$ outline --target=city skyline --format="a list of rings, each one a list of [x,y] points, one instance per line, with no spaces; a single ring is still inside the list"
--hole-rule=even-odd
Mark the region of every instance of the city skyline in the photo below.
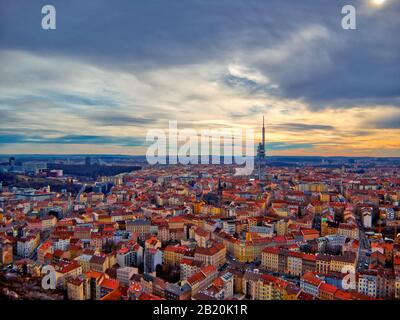
[[[17,301],[41,301],[38,312],[43,315],[44,300],[59,309],[76,300],[97,306],[86,308],[91,317],[104,312],[101,301],[120,301],[118,309],[105,306],[111,317],[122,314],[119,307],[126,304],[128,315],[136,306],[151,317],[197,318],[207,316],[236,316],[254,318],[268,305],[286,313],[281,301],[296,301],[296,307],[308,308],[307,314],[319,315],[326,302],[400,301],[400,40],[400,1],[396,0],[211,0],[146,0],[76,0],[26,1],[0,0],[0,297],[14,314]],[[348,308],[336,308],[340,318]]]
[[[143,4],[120,1],[113,4],[102,1],[91,3],[52,1],[57,10],[57,30],[47,31],[40,29],[41,1],[33,1],[24,5],[5,0],[0,0],[0,75],[0,154],[111,154],[144,155],[146,151],[145,138],[147,130],[167,128],[169,120],[177,120],[181,128],[253,128],[256,132],[256,143],[261,142],[260,117],[265,116],[267,127],[267,156],[347,156],[400,157],[400,124],[399,43],[395,41],[399,24],[400,3],[389,0],[378,6],[367,0],[351,1],[357,9],[357,30],[343,30],[341,26],[341,9],[345,1],[331,3],[283,1],[234,1],[214,3],[197,1]]]

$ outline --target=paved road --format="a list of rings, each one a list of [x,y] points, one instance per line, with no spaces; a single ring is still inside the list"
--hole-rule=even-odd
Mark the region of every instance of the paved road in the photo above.
[[[362,271],[367,269],[369,268],[365,265],[369,263],[369,258],[366,254],[370,249],[370,245],[366,235],[365,234],[365,230],[361,220],[360,217],[357,217],[357,221],[359,229],[359,254],[358,267],[358,271]]]

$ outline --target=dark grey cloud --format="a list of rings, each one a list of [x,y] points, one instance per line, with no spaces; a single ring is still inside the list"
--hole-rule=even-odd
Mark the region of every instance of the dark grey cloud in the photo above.
[[[99,97],[88,97],[69,94],[59,94],[49,93],[44,95],[43,99],[44,98],[50,101],[56,101],[60,103],[71,105],[83,105],[87,107],[105,106],[112,107],[116,107],[120,105],[117,101],[109,98]]]
[[[340,132],[340,136],[343,137],[364,137],[369,136],[374,134],[374,132],[370,130],[365,130],[366,129],[362,130],[357,130],[344,132]]]
[[[17,116],[11,111],[7,110],[1,110],[0,108],[0,118],[2,123],[10,123],[17,122],[19,120]]]
[[[41,92],[40,95],[23,95],[14,97],[0,98],[0,123],[5,124],[11,122],[17,122],[24,119],[26,120],[27,112],[39,111],[45,108],[51,113],[55,113],[60,111],[68,113],[73,113],[78,117],[100,126],[142,126],[154,123],[154,119],[139,117],[134,117],[120,111],[115,111],[118,107],[123,110],[124,106],[118,101],[110,98],[89,96],[80,96],[69,94],[60,94],[52,92]],[[2,110],[2,106],[8,109]]]
[[[11,107],[15,109],[25,108],[30,105],[41,104],[52,105],[52,107],[63,108],[66,106],[72,107],[77,106],[84,106],[88,108],[106,106],[111,108],[119,106],[119,102],[110,98],[102,97],[85,96],[83,93],[81,96],[69,94],[62,94],[43,90],[40,93],[35,95],[27,94],[20,95],[12,97],[8,97],[0,98],[0,108],[3,104],[3,106]]]
[[[247,80],[231,78],[227,80],[230,85],[245,87],[252,93],[266,92],[280,97],[303,100],[315,110],[327,107],[345,108],[360,105],[400,105],[400,42],[397,37],[400,26],[400,2],[392,0],[380,9],[366,9],[367,0],[339,0],[335,1],[305,0],[244,0],[138,1],[122,0],[52,1],[57,10],[57,31],[43,31],[40,26],[42,0],[25,2],[10,0],[0,0],[0,48],[25,50],[50,56],[58,55],[75,57],[106,68],[116,68],[126,70],[133,66],[144,69],[153,69],[158,67],[199,63],[207,61],[240,61],[258,70],[279,86],[279,90],[271,91]],[[341,7],[346,4],[354,4],[358,10],[356,31],[346,31],[341,28]],[[97,101],[85,101],[92,104]]]
[[[102,135],[66,135],[58,137],[47,137],[35,135],[13,134],[0,134],[0,145],[7,144],[22,144],[20,143],[29,144],[60,144],[64,145],[73,144],[81,144],[100,145],[107,144],[123,146],[143,146],[145,141],[141,138],[133,137],[132,138],[126,137],[100,136]]]
[[[245,78],[246,77],[239,77],[231,75],[228,75],[224,77],[223,82],[227,85],[233,88],[246,91],[247,93],[248,94],[253,96],[258,95],[274,94],[275,91],[276,93],[276,89],[275,89],[269,85],[261,84],[257,83],[257,81]]]
[[[273,129],[282,130],[294,131],[296,132],[320,130],[327,131],[335,130],[335,127],[328,125],[321,125],[315,124],[315,125],[300,123],[284,123],[282,124],[269,126]]]
[[[311,143],[298,143],[278,142],[269,142],[267,145],[267,150],[272,150],[270,151],[277,150],[284,150],[303,149],[310,149],[314,148],[315,145]]]
[[[91,120],[100,125],[105,126],[137,126],[139,127],[155,123],[157,120],[152,119],[132,117],[121,113],[113,113],[109,114],[107,113],[98,113],[90,117],[90,121]]]
[[[396,113],[389,116],[386,116],[376,119],[367,120],[364,125],[369,128],[382,129],[400,129],[400,112]]]
[[[0,127],[0,135],[9,135],[18,130],[18,134],[22,134],[24,136],[45,135],[50,135],[48,134],[57,135],[62,135],[62,132],[61,132],[57,130],[48,129],[41,127],[40,129],[36,128],[32,128],[20,127],[17,128],[8,126],[4,126]]]
[[[245,118],[255,116],[255,115],[266,114],[268,110],[271,106],[269,105],[261,106],[263,105],[256,105],[249,108],[244,112],[239,113],[235,112],[232,112],[228,115],[231,117],[235,119]],[[268,119],[265,120],[268,121]]]

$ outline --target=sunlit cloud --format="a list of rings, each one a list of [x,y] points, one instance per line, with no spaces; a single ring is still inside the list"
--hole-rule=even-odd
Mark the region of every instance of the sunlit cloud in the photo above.
[[[60,20],[59,28],[54,35],[45,35],[33,28],[34,22],[26,10],[17,16],[21,5],[4,0],[9,14],[0,17],[2,32],[0,38],[0,153],[80,153],[144,154],[143,142],[148,129],[167,129],[169,120],[177,120],[180,128],[255,128],[257,141],[261,139],[260,127],[262,116],[266,116],[268,153],[272,155],[343,155],[400,156],[399,120],[400,98],[399,67],[400,42],[393,41],[398,34],[400,6],[390,0],[379,10],[371,10],[368,5],[360,7],[360,26],[356,36],[340,29],[337,16],[333,14],[339,5],[311,2],[254,1],[249,5],[237,0],[207,4],[201,1],[193,1],[189,4],[173,1],[167,6],[161,3],[156,8],[146,4],[126,4],[131,10],[119,10],[106,21],[97,21],[94,31],[86,10],[90,4],[71,1],[65,12],[81,6],[80,15],[69,15]],[[92,13],[99,16],[110,9],[110,4],[100,0]],[[13,23],[27,28],[11,28]],[[78,33],[77,24],[85,31]],[[140,19],[146,12],[148,20]],[[14,16],[12,24],[8,16]]]

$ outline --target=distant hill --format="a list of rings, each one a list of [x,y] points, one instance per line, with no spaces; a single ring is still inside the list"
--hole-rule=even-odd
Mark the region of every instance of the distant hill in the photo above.
[[[141,169],[141,166],[131,166],[113,165],[111,166],[94,164],[89,166],[87,165],[65,164],[51,164],[51,163],[47,165],[49,169],[52,170],[54,169],[63,170],[64,174],[68,175],[72,175],[85,177],[89,177],[95,179],[100,176],[113,176],[122,173],[135,171]]]

